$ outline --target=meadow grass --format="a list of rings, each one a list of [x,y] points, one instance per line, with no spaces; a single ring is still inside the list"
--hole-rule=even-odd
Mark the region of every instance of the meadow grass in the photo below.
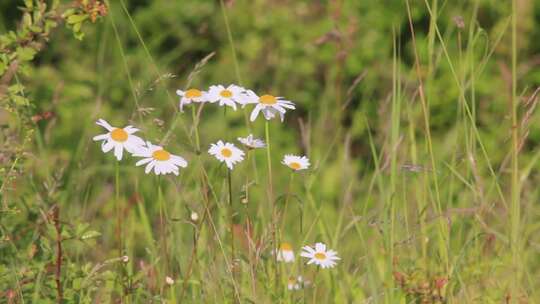
[[[88,25],[83,42],[71,41],[66,33],[54,32],[48,46],[26,71],[17,71],[11,83],[24,83],[34,105],[29,110],[32,115],[53,110],[55,117],[34,122],[29,142],[21,138],[24,111],[14,111],[6,101],[0,113],[3,132],[0,226],[0,303],[490,303],[537,303],[540,288],[538,174],[540,130],[536,111],[538,78],[532,52],[522,45],[539,31],[525,25],[537,22],[525,10],[538,7],[529,1],[397,1],[390,4],[338,1],[326,4],[300,1],[198,1],[139,3],[121,0],[107,2],[109,10],[100,22]],[[142,130],[137,134],[187,159],[189,164],[179,175],[155,176],[134,165],[137,159],[128,155],[118,163],[111,153],[103,154],[91,137],[102,132],[93,122],[102,117],[119,126],[131,124]],[[286,113],[284,122],[249,119],[251,108],[227,109],[209,103],[189,104],[180,112],[175,89],[204,88],[220,83],[233,83],[295,101],[297,109]],[[252,133],[266,142],[265,149],[246,150],[244,159],[231,170],[207,153],[210,144],[222,140],[241,146],[236,139]],[[324,269],[309,264],[300,254],[302,246],[323,242],[341,258],[335,267]],[[307,155],[311,163],[310,169],[296,172],[281,163],[284,154]],[[295,262],[283,263],[275,252],[283,242],[293,246]],[[296,291],[287,287],[300,276],[304,279]]]

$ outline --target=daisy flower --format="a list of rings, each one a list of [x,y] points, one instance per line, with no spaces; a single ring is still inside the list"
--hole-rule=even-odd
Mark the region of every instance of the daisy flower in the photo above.
[[[185,91],[179,90],[176,91],[176,95],[180,96],[180,101],[179,103],[180,111],[183,112],[183,106],[186,104],[191,104],[192,102],[199,103],[205,102],[208,101],[207,97],[207,93],[197,89],[191,88]]]
[[[183,158],[179,156],[171,154],[171,153],[165,150],[160,146],[154,145],[147,141],[146,147],[142,147],[132,155],[138,157],[144,157],[136,163],[136,166],[146,165],[145,172],[147,175],[153,168],[156,175],[163,175],[171,173],[179,176],[179,167],[183,168],[187,167],[187,161]]]
[[[285,155],[282,161],[282,163],[290,168],[295,171],[304,170],[309,168],[310,164],[309,160],[306,156],[286,155]]]
[[[221,162],[225,162],[228,168],[232,170],[235,164],[240,162],[244,159],[243,157],[245,153],[231,143],[225,143],[220,140],[216,144],[212,144],[208,152],[210,154],[214,156]]]
[[[255,121],[259,113],[262,112],[265,118],[265,119],[269,120],[275,117],[276,114],[279,114],[282,122],[283,122],[286,109],[294,110],[295,106],[293,102],[283,99],[283,97],[277,97],[272,95],[266,94],[259,96],[251,90],[245,92],[241,102],[243,104],[256,104],[250,116],[250,121]]]
[[[277,251],[277,261],[281,261],[286,263],[290,263],[294,262],[295,255],[293,250],[291,244],[287,243],[282,243],[280,247]]]
[[[251,134],[244,138],[240,137],[237,138],[239,142],[249,149],[263,148],[267,146],[266,145],[264,141],[260,139],[256,138],[254,138],[252,134]]]
[[[307,263],[308,265],[313,263],[324,268],[331,268],[336,265],[336,261],[341,259],[337,256],[337,252],[333,250],[327,250],[326,245],[322,243],[316,243],[314,248],[308,246],[304,246],[301,255],[303,257],[310,259]]]
[[[225,106],[223,105],[229,106],[236,110],[236,103],[242,103],[243,93],[245,89],[237,85],[231,84],[226,88],[222,85],[216,85],[210,86],[207,96],[209,102],[214,103],[218,101],[220,106]]]
[[[103,152],[106,153],[114,148],[114,154],[117,160],[121,160],[123,156],[123,151],[124,149],[130,153],[133,153],[137,150],[144,145],[144,141],[139,137],[133,134],[140,130],[129,125],[123,128],[119,128],[111,126],[108,122],[102,119],[100,119],[95,123],[105,128],[109,132],[104,134],[103,134],[92,137],[94,141],[102,141],[102,145],[101,147]]]

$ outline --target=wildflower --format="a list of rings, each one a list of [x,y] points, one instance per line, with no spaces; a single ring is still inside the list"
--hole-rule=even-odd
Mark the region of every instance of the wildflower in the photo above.
[[[125,255],[121,257],[122,262],[127,263],[129,262],[129,256]]]
[[[311,259],[307,263],[308,265],[313,263],[324,268],[333,268],[336,264],[336,260],[340,260],[335,251],[331,250],[327,250],[326,245],[322,243],[316,243],[314,248],[308,246],[304,246],[303,249],[304,250],[300,255],[303,257]]]
[[[256,104],[250,116],[250,121],[255,121],[259,113],[262,112],[265,118],[265,119],[269,120],[275,117],[276,114],[279,114],[282,123],[287,109],[295,110],[295,106],[293,102],[286,100],[281,97],[278,97],[271,95],[266,94],[259,96],[251,90],[246,91],[242,100],[242,104]]]
[[[252,134],[249,134],[248,136],[244,138],[240,137],[237,138],[239,142],[249,149],[263,148],[267,146],[266,145],[264,141],[260,139],[256,138],[254,138]]]
[[[171,285],[173,285],[175,283],[174,279],[170,278],[172,277],[166,276],[165,280],[166,284]]]
[[[140,166],[146,164],[145,173],[148,174],[153,168],[155,174],[159,175],[172,173],[178,176],[179,172],[179,167],[187,168],[187,161],[183,158],[179,156],[171,154],[171,153],[165,150],[160,146],[154,145],[147,141],[147,145],[143,147],[133,154],[135,157],[144,157],[136,163],[136,166]]]
[[[208,101],[207,97],[208,97],[206,92],[197,89],[191,88],[185,91],[179,90],[176,91],[176,95],[180,96],[180,101],[179,103],[180,111],[183,112],[183,106],[186,104],[190,104],[193,102],[198,103],[202,103]]]
[[[237,85],[231,84],[226,88],[222,85],[216,85],[210,86],[208,93],[208,101],[212,103],[219,101],[219,105],[222,106],[226,105],[231,107],[236,111],[236,103],[242,103],[243,93],[245,89]]]
[[[244,152],[236,147],[231,143],[225,143],[220,140],[216,144],[212,144],[208,152],[212,155],[216,157],[220,162],[225,162],[228,168],[232,170],[235,164],[240,162],[243,160]]]
[[[102,145],[101,147],[103,152],[106,153],[114,148],[114,154],[117,160],[121,160],[123,155],[123,151],[124,149],[130,153],[133,153],[137,150],[144,145],[144,141],[139,137],[133,134],[140,130],[129,125],[123,128],[119,128],[111,126],[108,122],[102,119],[100,119],[95,123],[107,129],[108,133],[103,134],[92,137],[94,141],[102,141]]]
[[[190,216],[190,217],[193,222],[197,222],[199,218],[199,217],[198,213],[197,213],[193,211]]]
[[[292,277],[289,277],[287,286],[288,290],[299,290],[303,288],[308,286],[311,283],[308,281],[304,281],[303,277],[301,276],[296,277],[290,276]]]
[[[304,170],[309,168],[310,164],[309,159],[305,156],[285,155],[282,161],[282,163],[290,168],[295,171]]]
[[[277,261],[281,261],[286,263],[290,263],[294,262],[295,255],[293,250],[291,244],[287,243],[282,243],[280,247],[277,251]]]

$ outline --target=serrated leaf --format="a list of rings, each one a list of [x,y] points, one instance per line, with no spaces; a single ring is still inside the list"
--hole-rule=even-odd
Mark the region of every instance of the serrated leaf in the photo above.
[[[36,50],[32,48],[28,47],[18,47],[16,51],[18,59],[22,61],[29,61],[33,59],[36,53]]]

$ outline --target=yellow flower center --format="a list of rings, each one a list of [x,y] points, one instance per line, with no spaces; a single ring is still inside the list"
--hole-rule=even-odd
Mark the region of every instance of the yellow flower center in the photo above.
[[[266,94],[261,96],[260,95],[259,102],[266,105],[273,105],[277,103],[277,98],[271,95],[269,95]]]
[[[220,92],[220,95],[225,98],[229,98],[233,96],[233,93],[231,91],[227,90],[224,90]]]
[[[221,155],[224,157],[228,158],[232,156],[232,152],[231,150],[227,148],[223,148],[221,151]]]
[[[163,150],[157,150],[152,153],[152,157],[156,160],[161,161],[166,161],[170,159],[170,153],[165,150],[161,149]]]
[[[289,165],[289,167],[295,170],[297,170],[301,168],[301,164],[297,162],[291,162]]]
[[[318,252],[314,254],[314,256],[316,259],[321,261],[326,259],[327,258],[326,254],[321,252]]]
[[[126,141],[128,137],[128,133],[124,130],[120,128],[115,128],[111,133],[111,138],[115,141],[120,142],[124,142]]]
[[[200,90],[194,89],[190,89],[185,92],[185,97],[188,98],[195,98],[200,97],[202,96],[202,92]]]
[[[281,251],[292,251],[292,247],[291,244],[287,243],[282,243],[280,247]]]

